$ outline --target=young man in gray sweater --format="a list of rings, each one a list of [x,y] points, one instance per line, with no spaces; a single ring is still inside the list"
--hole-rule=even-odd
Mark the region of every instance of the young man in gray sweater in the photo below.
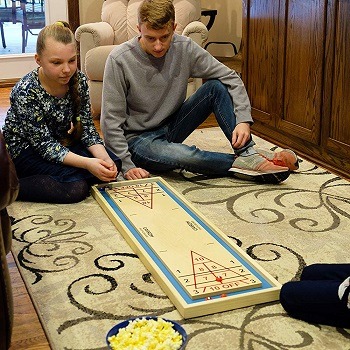
[[[298,160],[293,151],[285,150],[277,153],[271,152],[258,152],[253,148],[254,144],[250,131],[250,126],[253,122],[251,115],[251,107],[244,84],[236,73],[215,59],[212,55],[188,38],[175,33],[175,11],[171,0],[144,0],[140,6],[138,22],[139,36],[115,47],[107,59],[104,76],[101,121],[101,127],[107,147],[120,157],[123,165],[122,170],[125,179],[138,179],[148,177],[150,172],[161,172],[180,169],[212,176],[235,176],[254,181],[269,183],[278,183],[286,179],[292,170],[298,169]],[[219,125],[232,147],[232,153],[220,153],[201,150],[194,146],[188,146],[181,143],[213,112]],[[186,100],[187,83],[190,77],[207,80],[195,93]]]

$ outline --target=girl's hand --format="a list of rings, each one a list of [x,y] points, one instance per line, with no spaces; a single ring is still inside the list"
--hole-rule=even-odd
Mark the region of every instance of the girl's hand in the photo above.
[[[108,157],[101,159],[104,161],[108,164],[107,168],[110,170],[116,171],[118,174],[118,170],[116,165],[113,160],[109,157]]]
[[[87,158],[86,161],[86,168],[89,172],[102,181],[107,182],[114,181],[116,178],[118,171],[116,166],[114,162],[110,159],[110,161],[106,161],[101,159],[95,158]]]

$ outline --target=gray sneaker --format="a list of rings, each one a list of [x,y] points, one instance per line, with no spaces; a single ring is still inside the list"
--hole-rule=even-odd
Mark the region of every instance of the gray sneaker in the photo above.
[[[264,183],[270,183],[274,184],[279,183],[285,180],[290,176],[290,172],[288,167],[279,166],[268,160],[263,156],[257,153],[252,155],[244,156],[239,156],[237,157],[229,170],[229,174],[233,176],[241,179],[254,181]]]

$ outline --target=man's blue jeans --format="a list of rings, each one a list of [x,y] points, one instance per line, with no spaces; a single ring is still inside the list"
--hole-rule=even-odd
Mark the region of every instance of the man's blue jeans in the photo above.
[[[199,173],[207,175],[227,176],[236,156],[233,150],[230,154],[200,150],[195,146],[189,146],[182,143],[193,131],[212,114],[213,112],[220,127],[231,145],[232,133],[236,125],[236,118],[233,107],[232,100],[225,86],[219,80],[209,80],[185,101],[179,110],[168,118],[165,124],[155,130],[147,131],[133,138],[128,141],[129,147],[134,164],[149,171],[159,172],[168,171],[176,169],[183,169],[195,173]],[[247,145],[238,151],[241,152],[254,145],[251,139]]]

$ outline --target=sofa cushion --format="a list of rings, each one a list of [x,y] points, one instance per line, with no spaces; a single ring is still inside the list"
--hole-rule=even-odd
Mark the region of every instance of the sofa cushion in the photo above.
[[[102,10],[101,19],[106,22],[110,24],[114,31],[114,44],[119,44],[128,40],[137,35],[137,17],[135,7],[138,8],[142,0],[107,0],[103,3]]]
[[[103,4],[101,17],[102,21],[109,23],[113,29],[114,33],[114,44],[119,44],[128,40],[138,35],[137,24],[138,21],[137,16],[137,10],[143,0],[106,0]],[[196,0],[175,0],[173,1],[175,8],[175,20],[177,24],[176,33],[181,34],[188,23],[196,20],[200,21],[201,15],[200,1]]]
[[[85,62],[85,71],[87,76],[90,80],[103,82],[103,78],[105,63],[109,54],[115,46],[113,45],[107,45],[105,46],[101,46],[94,48],[90,50],[86,53]]]

